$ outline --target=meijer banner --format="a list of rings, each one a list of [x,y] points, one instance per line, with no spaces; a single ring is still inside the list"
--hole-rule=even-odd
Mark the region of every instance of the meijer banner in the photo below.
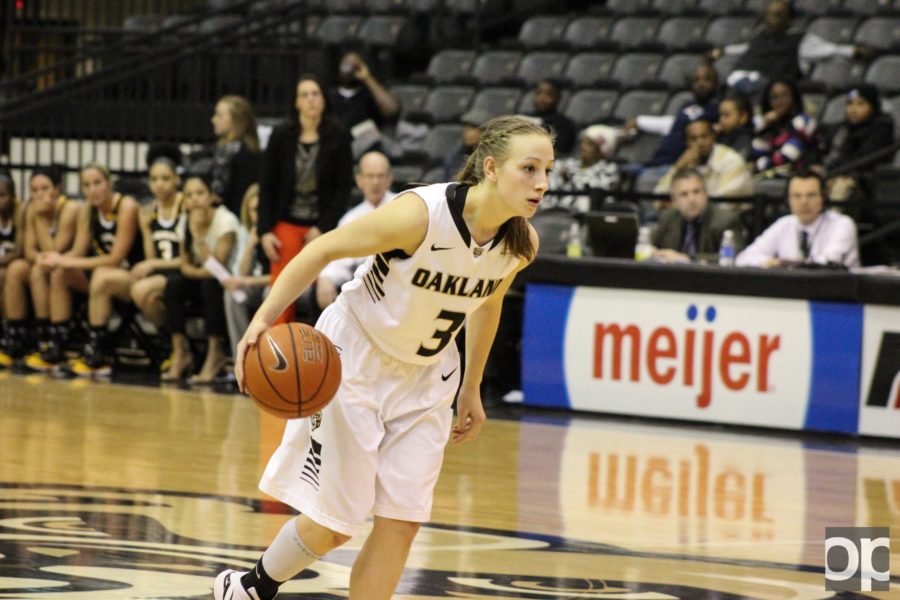
[[[852,433],[857,431],[862,308],[856,305],[735,296],[603,288],[529,285],[526,295],[522,373],[525,404],[601,412],[794,429],[810,429]]]

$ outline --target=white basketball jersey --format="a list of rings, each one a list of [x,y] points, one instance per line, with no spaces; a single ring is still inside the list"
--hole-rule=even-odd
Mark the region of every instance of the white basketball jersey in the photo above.
[[[443,183],[409,190],[424,199],[430,216],[426,238],[411,257],[399,249],[369,257],[357,270],[353,280],[344,285],[338,299],[350,308],[375,344],[397,359],[414,364],[432,364],[438,361],[440,352],[452,342],[466,318],[500,287],[501,282],[519,265],[520,258],[504,253],[503,239],[508,226],[503,226],[493,240],[480,247],[473,239],[462,217],[468,190],[467,186]]]

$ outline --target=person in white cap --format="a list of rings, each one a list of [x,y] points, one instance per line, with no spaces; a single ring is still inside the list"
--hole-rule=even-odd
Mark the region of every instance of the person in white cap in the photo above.
[[[605,125],[592,125],[583,130],[580,137],[579,156],[557,160],[557,168],[550,174],[550,192],[571,191],[585,191],[591,188],[598,188],[605,191],[613,192],[618,189],[620,178],[618,165],[610,160],[615,150],[619,135],[619,129]],[[556,207],[564,207],[579,213],[587,212],[592,208],[590,196],[586,194],[572,195],[554,195],[548,194],[542,205],[543,208]]]

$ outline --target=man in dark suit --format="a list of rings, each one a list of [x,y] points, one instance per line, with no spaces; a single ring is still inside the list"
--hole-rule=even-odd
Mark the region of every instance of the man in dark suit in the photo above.
[[[653,258],[665,262],[687,262],[700,259],[713,261],[717,258],[723,234],[727,229],[733,232],[736,251],[740,251],[744,246],[743,229],[739,221],[737,213],[729,209],[716,207],[709,203],[702,176],[697,170],[689,168],[678,171],[672,178],[671,191],[672,206],[661,213],[657,227],[652,236],[652,241],[655,248]]]

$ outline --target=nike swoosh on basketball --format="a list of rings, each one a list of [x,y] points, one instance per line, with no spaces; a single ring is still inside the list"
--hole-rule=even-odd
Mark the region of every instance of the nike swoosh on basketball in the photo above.
[[[281,350],[270,336],[265,336],[276,358],[277,362],[274,366],[270,367],[271,370],[276,371],[283,371],[287,369],[287,362],[286,358]]]
[[[441,247],[437,246],[434,244],[431,245],[431,250],[434,251],[450,250],[453,248],[451,247]]]
[[[457,369],[455,367],[451,372],[445,375],[443,373],[441,376],[442,381],[446,381],[454,374]]]

